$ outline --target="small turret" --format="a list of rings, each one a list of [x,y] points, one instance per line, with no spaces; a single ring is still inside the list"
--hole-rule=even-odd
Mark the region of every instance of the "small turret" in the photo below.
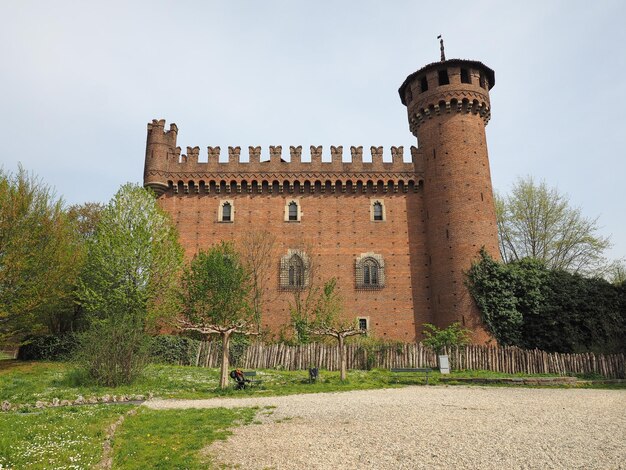
[[[144,187],[148,187],[154,190],[157,195],[163,194],[168,189],[167,178],[167,172],[171,163],[178,163],[178,161],[173,161],[176,155],[180,154],[180,149],[176,152],[176,144],[178,129],[176,124],[172,123],[168,131],[164,131],[165,119],[157,120],[156,119],[147,125],[147,139],[144,172]]]

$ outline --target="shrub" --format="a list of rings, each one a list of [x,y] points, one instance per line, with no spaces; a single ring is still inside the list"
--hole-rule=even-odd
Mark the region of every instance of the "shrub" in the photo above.
[[[124,384],[129,384],[140,375],[149,359],[149,337],[144,333],[142,328],[131,324],[127,321],[118,321],[107,320],[92,323],[90,329],[80,335],[80,348],[76,358],[79,364],[98,385],[113,387]]]
[[[195,358],[200,341],[183,336],[167,335],[158,335],[150,339],[149,353],[151,362],[176,365],[191,365]]]
[[[49,361],[62,360],[66,360],[70,358],[77,348],[78,344],[78,339],[75,334],[70,333],[62,335],[47,335],[27,337],[23,343],[18,349],[18,360],[45,360]]]
[[[440,353],[444,348],[448,348],[462,346],[469,344],[471,332],[469,330],[461,328],[460,323],[453,323],[443,330],[429,323],[424,324],[425,329],[423,332],[425,337],[422,343],[437,353]]]

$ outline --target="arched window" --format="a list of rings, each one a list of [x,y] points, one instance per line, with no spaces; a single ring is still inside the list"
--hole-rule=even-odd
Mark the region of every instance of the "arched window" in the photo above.
[[[234,217],[235,215],[234,210],[234,204],[233,200],[221,200],[218,210],[218,219],[217,217],[218,222],[226,222],[224,223],[234,222]]]
[[[374,215],[373,213],[374,220],[381,221],[383,220],[383,211],[382,204],[379,202],[375,202],[373,206]]]
[[[356,284],[357,288],[375,289],[384,287],[384,282],[385,278],[384,271],[384,261],[381,255],[373,253],[364,253],[356,259]]]
[[[294,287],[296,288],[304,286],[304,265],[301,258],[295,254],[290,258],[289,263],[288,282],[290,287]]]
[[[284,221],[289,222],[299,222],[301,219],[301,213],[300,208],[299,199],[289,199],[285,201]]]
[[[380,199],[370,199],[370,221],[386,221],[385,213],[385,209],[384,200]]]
[[[364,285],[369,286],[377,286],[379,277],[378,274],[378,265],[373,259],[369,258],[363,262],[364,280]]]
[[[308,258],[304,252],[297,250],[288,250],[287,254],[281,258],[280,273],[280,287],[284,289],[301,289],[307,286],[308,282]]]
[[[231,221],[231,204],[227,202],[223,204],[222,209],[222,221],[226,222],[227,221]]]
[[[288,212],[288,217],[289,221],[297,221],[298,219],[298,211],[297,202],[293,201],[289,203]]]

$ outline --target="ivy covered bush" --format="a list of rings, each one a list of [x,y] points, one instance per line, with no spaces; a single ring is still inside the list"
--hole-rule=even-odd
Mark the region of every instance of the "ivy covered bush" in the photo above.
[[[467,281],[469,289],[481,312],[483,322],[501,345],[513,345],[525,348],[567,353],[584,352],[614,353],[626,351],[626,283],[616,285],[600,278],[588,278],[561,270],[550,270],[540,261],[527,258],[506,264],[495,261],[483,250],[479,261],[474,264],[468,273]]]

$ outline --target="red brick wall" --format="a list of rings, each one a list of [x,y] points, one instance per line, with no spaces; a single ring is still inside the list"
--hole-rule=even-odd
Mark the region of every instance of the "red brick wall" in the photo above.
[[[266,310],[261,323],[276,334],[282,326],[289,323],[289,302],[294,295],[278,288],[280,258],[290,249],[308,247],[314,264],[315,282],[319,284],[331,277],[337,277],[339,290],[344,301],[344,311],[349,318],[368,317],[372,332],[381,337],[414,342],[423,322],[432,322],[428,303],[426,262],[427,258],[424,233],[422,191],[375,194],[361,193],[305,194],[175,194],[170,190],[161,196],[159,200],[163,208],[171,213],[180,233],[180,239],[189,258],[199,249],[205,249],[221,240],[232,240],[239,243],[247,231],[266,230],[276,236],[275,251],[269,276]],[[385,263],[385,288],[374,290],[355,289],[355,259],[364,252],[374,252],[383,256]],[[302,213],[301,222],[284,222],[285,201],[298,196]],[[219,202],[228,199],[234,202],[234,223],[217,222]],[[385,206],[386,221],[370,221],[370,201],[373,197],[382,200]]]

